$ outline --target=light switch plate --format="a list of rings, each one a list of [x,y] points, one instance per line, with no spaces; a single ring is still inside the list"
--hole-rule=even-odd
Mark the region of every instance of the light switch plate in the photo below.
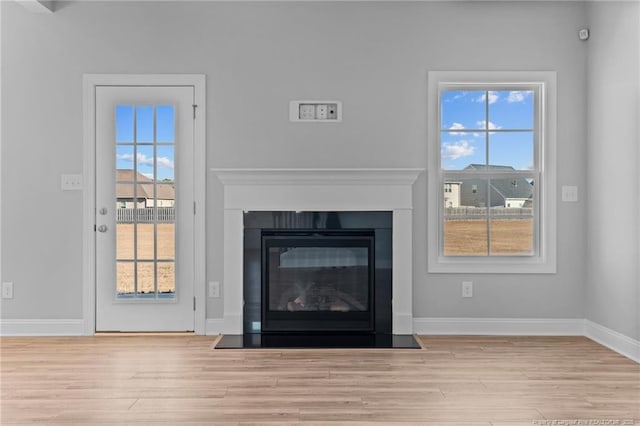
[[[13,283],[11,282],[2,282],[2,299],[13,299]]]
[[[62,174],[61,177],[61,189],[66,191],[69,190],[82,190],[82,175],[78,174]]]
[[[578,190],[577,186],[562,186],[561,191],[562,189],[562,201],[565,202],[577,202],[578,200]]]

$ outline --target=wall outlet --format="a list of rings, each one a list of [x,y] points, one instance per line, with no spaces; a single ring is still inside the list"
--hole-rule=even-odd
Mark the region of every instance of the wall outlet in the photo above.
[[[208,287],[208,297],[211,298],[219,298],[220,296],[220,283],[218,282],[209,282]]]
[[[2,298],[5,299],[13,299],[13,283],[11,282],[3,282],[2,285]]]
[[[469,298],[473,297],[473,282],[469,281],[463,281],[462,284],[462,297],[465,298]]]
[[[322,120],[324,120],[328,118],[328,106],[325,104],[318,104],[316,108],[316,118]]]

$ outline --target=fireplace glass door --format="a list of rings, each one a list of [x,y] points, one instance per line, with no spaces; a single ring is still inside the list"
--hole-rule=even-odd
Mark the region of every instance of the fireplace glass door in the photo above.
[[[262,332],[373,331],[374,232],[370,230],[337,230],[327,231],[309,230],[264,230],[262,236]]]

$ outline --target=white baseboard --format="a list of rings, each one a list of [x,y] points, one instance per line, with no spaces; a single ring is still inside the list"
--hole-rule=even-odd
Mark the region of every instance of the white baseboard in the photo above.
[[[586,319],[546,319],[524,318],[413,318],[413,333],[424,335],[503,335],[526,336],[584,336],[640,364],[640,341],[627,336]],[[79,336],[86,335],[84,319],[0,319],[0,336]],[[237,328],[236,317],[231,320],[219,319],[207,319],[205,335],[223,334],[225,330]]]
[[[206,319],[205,335],[213,335],[224,334],[224,330],[225,330],[224,326],[225,322],[221,317],[220,319]]]
[[[0,319],[0,336],[80,336],[85,335],[85,321],[82,319]]]
[[[585,336],[594,341],[617,352],[622,355],[640,364],[640,341],[634,339],[615,331],[589,320],[585,320]]]
[[[584,319],[547,319],[525,318],[414,318],[414,333],[426,335],[549,335],[575,336],[584,334]]]

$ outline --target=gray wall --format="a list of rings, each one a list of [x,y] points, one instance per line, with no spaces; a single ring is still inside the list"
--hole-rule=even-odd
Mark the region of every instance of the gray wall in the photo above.
[[[247,3],[211,2],[108,3],[92,2],[62,3],[54,15],[33,15],[13,2],[2,2],[2,245],[2,279],[15,282],[15,300],[3,301],[2,318],[82,318],[81,246],[82,194],[59,191],[59,174],[82,172],[82,73],[203,73],[207,75],[207,167],[427,167],[426,86],[428,70],[555,70],[558,74],[558,183],[578,185],[582,194],[579,204],[558,203],[558,273],[551,275],[438,275],[426,273],[426,180],[423,175],[415,186],[414,245],[414,316],[419,317],[453,317],[584,318],[587,244],[586,186],[587,158],[586,135],[587,44],[577,40],[577,30],[586,25],[586,5],[580,2],[422,2],[309,2]],[[207,185],[207,280],[223,280],[221,188],[209,171]],[[340,99],[344,104],[344,122],[336,125],[292,124],[287,120],[290,99]],[[475,281],[474,298],[462,300],[459,294],[462,279]],[[208,300],[207,318],[222,318],[222,300]],[[614,163],[600,165],[603,176],[616,168]]]
[[[638,194],[640,179],[638,172],[640,141],[638,131],[640,92],[640,5],[636,2],[619,3],[588,3],[588,14],[592,35],[589,41],[588,61],[589,65],[588,82],[588,183],[589,187],[588,210],[588,274],[586,298],[586,318],[633,338],[640,339],[640,306],[638,290],[640,279],[638,271],[640,243],[639,224],[640,198]]]

